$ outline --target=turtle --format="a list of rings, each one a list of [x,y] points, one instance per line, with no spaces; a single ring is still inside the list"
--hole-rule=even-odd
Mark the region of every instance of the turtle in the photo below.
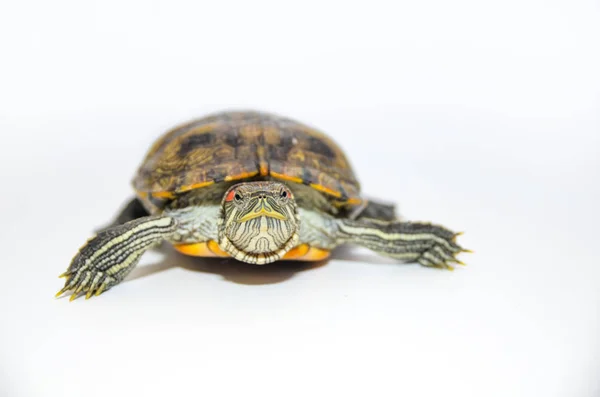
[[[417,262],[423,266],[453,269],[455,264],[463,264],[456,255],[467,251],[455,242],[459,234],[433,223],[404,221],[397,216],[394,204],[365,199],[350,163],[339,145],[321,131],[286,117],[260,111],[223,111],[177,126],[158,139],[150,148],[132,182],[136,194],[112,224],[100,230],[80,248],[61,277],[66,278],[64,286],[56,295],[71,291],[71,301],[83,292],[87,298],[100,294],[121,282],[136,265],[145,251],[164,241],[171,243],[177,251],[187,255],[203,257],[231,257],[250,264],[263,265],[282,260],[324,261],[336,246],[347,243],[365,247],[379,254],[407,262]]]

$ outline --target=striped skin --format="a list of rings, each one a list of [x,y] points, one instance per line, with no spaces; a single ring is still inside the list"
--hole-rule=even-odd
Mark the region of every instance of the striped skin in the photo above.
[[[443,268],[453,270],[452,264],[464,264],[456,259],[456,255],[462,252],[470,252],[457,245],[454,239],[461,233],[455,233],[443,227],[427,223],[392,221],[365,218],[351,219],[334,217],[314,211],[301,208],[298,211],[301,222],[300,235],[300,242],[305,243],[312,247],[330,250],[341,244],[347,243],[365,247],[378,254],[410,262],[414,261],[426,266]]]
[[[88,299],[93,294],[98,295],[112,286],[122,281],[129,272],[135,267],[141,256],[147,249],[172,235],[176,231],[178,224],[174,218],[166,216],[150,216],[137,219],[121,225],[109,228],[100,232],[82,247],[72,261],[66,272],[60,276],[66,278],[64,287],[57,293],[57,297],[66,291],[73,290],[71,300],[75,299],[80,292],[85,292]]]
[[[297,214],[296,204],[291,191],[287,186],[278,182],[267,181],[261,182],[244,183],[232,186],[225,194],[223,202],[223,214],[219,226],[219,245],[221,249],[240,261],[255,264],[267,264],[281,259],[293,248],[298,244],[298,230],[299,220]]]
[[[454,233],[443,227],[429,223],[409,222],[386,222],[366,218],[357,220],[343,219],[337,221],[338,229],[335,236],[338,243],[349,243],[363,246],[381,255],[405,261],[415,261],[424,266],[444,268],[452,270],[452,263],[462,264],[455,256],[461,252],[469,252],[458,245],[455,240],[460,233]]]
[[[329,251],[341,244],[348,243],[366,247],[379,254],[405,261],[414,261],[426,266],[453,269],[452,264],[462,264],[455,256],[464,251],[455,241],[457,234],[441,226],[424,223],[369,218],[360,216],[355,219],[325,213],[319,207],[297,206],[293,194],[299,192],[281,183],[270,181],[239,184],[232,187],[225,193],[222,203],[204,203],[166,210],[162,215],[146,216],[101,231],[81,248],[62,277],[66,278],[64,287],[57,295],[72,290],[71,301],[83,291],[87,298],[101,293],[122,281],[135,266],[145,251],[163,240],[171,242],[183,252],[190,255],[203,255],[203,243],[209,256],[226,254],[246,263],[263,264],[283,259],[318,260],[326,258]],[[393,208],[383,208],[387,218],[394,216]],[[241,193],[241,200],[235,200],[236,193]],[[285,190],[287,197],[281,196]]]

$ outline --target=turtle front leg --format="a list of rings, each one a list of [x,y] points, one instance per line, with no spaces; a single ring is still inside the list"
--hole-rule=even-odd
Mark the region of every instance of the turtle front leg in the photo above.
[[[381,255],[408,261],[415,261],[424,266],[443,268],[453,270],[452,264],[464,264],[456,258],[456,255],[462,252],[469,252],[456,243],[456,237],[462,233],[455,233],[441,226],[418,222],[389,222],[366,219],[351,220],[347,219],[340,219],[337,223],[336,237],[340,243],[351,243],[366,247]]]
[[[79,251],[73,259],[68,269],[60,277],[66,278],[64,287],[57,293],[57,297],[68,291],[73,291],[71,300],[75,299],[80,292],[86,292],[86,298],[90,298],[93,294],[98,295],[122,281],[125,277],[135,266],[144,252],[152,246],[172,236],[177,229],[178,221],[170,216],[147,216],[126,223],[105,229],[89,240]]]

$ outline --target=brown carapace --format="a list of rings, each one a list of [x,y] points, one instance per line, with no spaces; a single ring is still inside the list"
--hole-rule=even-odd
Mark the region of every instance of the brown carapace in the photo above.
[[[361,203],[360,187],[349,162],[339,146],[329,137],[317,130],[290,119],[259,112],[223,112],[182,125],[168,132],[153,145],[142,164],[133,182],[134,187],[142,201],[150,197],[161,199],[172,199],[185,192],[223,182],[249,180],[255,177],[272,177],[276,179],[307,185],[328,195],[337,206],[353,206]]]

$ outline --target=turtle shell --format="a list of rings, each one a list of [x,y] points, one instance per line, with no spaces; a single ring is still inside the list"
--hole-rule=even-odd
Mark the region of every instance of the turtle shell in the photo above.
[[[333,140],[321,132],[295,121],[270,114],[257,112],[222,112],[181,125],[170,131],[156,141],[149,151],[132,183],[140,198],[172,199],[185,192],[217,183],[264,177],[305,184],[323,193],[341,206],[353,206],[361,203],[359,184],[344,153]]]

